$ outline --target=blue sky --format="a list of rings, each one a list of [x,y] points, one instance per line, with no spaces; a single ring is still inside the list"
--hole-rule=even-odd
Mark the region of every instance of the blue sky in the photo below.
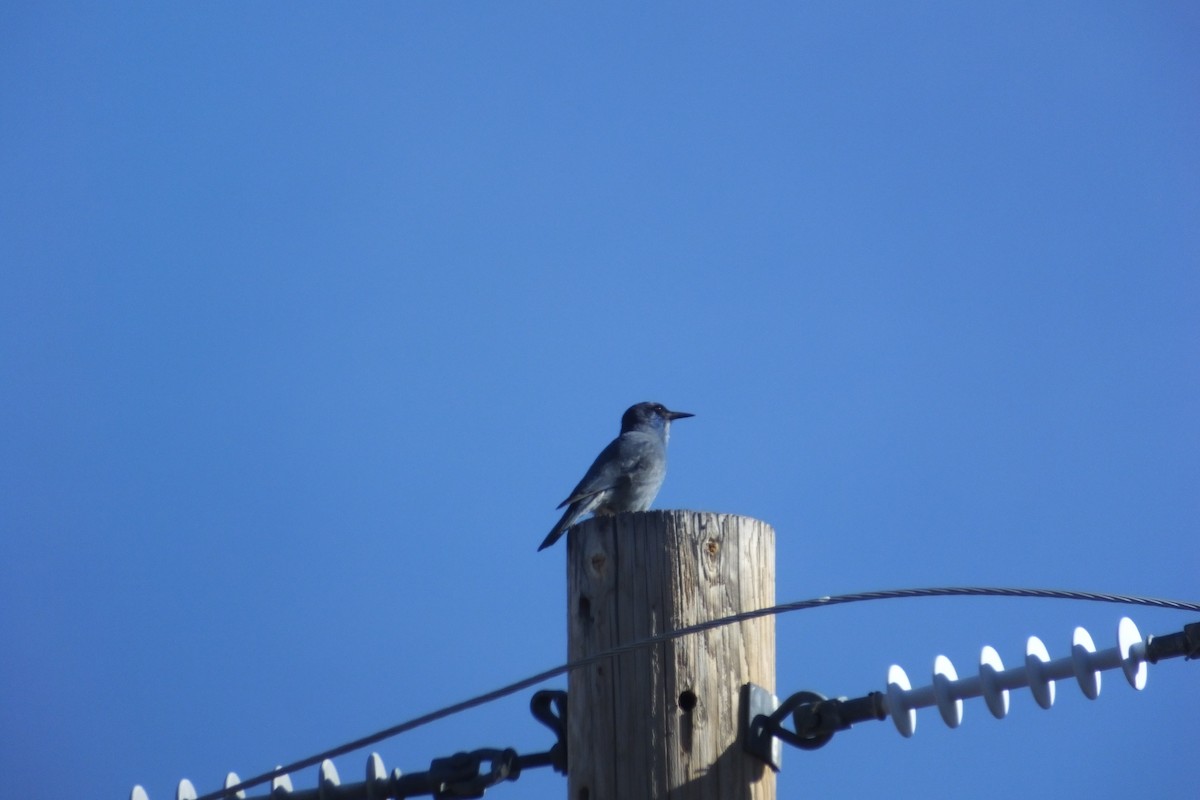
[[[0,16],[0,415],[0,769],[13,796],[125,797],[136,782],[164,800],[183,776],[210,792],[230,769],[250,776],[564,661],[565,548],[535,552],[564,498],[633,402],[650,399],[697,414],[673,430],[670,474],[656,507],[745,513],[777,528],[778,600],[905,586],[1032,585],[1199,599],[1200,373],[1200,12],[1190,3],[1144,4],[433,4],[6,4]],[[1154,666],[1140,695],[1111,673],[1094,703],[1065,683],[1049,713],[1022,692],[1000,723],[976,699],[955,732],[926,710],[911,741],[882,723],[842,734],[819,753],[786,752],[780,798],[1114,796],[1194,787],[1177,755],[1200,736],[1200,677],[1191,663]],[[986,643],[1016,664],[1030,634],[1065,656],[1075,624],[1109,647],[1123,613],[1148,633],[1174,632],[1192,614],[1035,600],[911,600],[807,612],[778,620],[778,690],[857,696],[882,687],[893,662],[922,684],[942,652],[966,675]],[[430,758],[482,746],[545,750],[550,738],[527,714],[528,692],[380,745],[387,767],[425,770]],[[543,770],[492,791],[496,798],[562,798],[564,780]],[[361,777],[365,753],[337,761],[345,780]]]

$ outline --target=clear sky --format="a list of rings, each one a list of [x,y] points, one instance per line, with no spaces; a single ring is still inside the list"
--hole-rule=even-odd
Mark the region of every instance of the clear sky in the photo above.
[[[656,505],[761,517],[777,529],[778,600],[914,585],[1040,586],[1200,599],[1200,10],[1195,3],[237,3],[12,3],[0,9],[0,766],[9,797],[125,798],[135,782],[165,800],[183,776],[210,792],[230,769],[250,776],[564,661],[565,548],[536,552],[562,501],[633,402],[650,399],[697,414],[673,429],[670,475]],[[880,723],[839,735],[824,751],[786,752],[780,798],[1107,796],[1194,791],[1194,775],[1180,759],[1200,738],[1200,666],[1175,660],[1153,668],[1140,695],[1109,672],[1094,703],[1066,682],[1050,712],[1018,692],[1003,722],[971,700],[958,731],[923,711],[911,741]],[[986,643],[1013,665],[1036,634],[1061,658],[1077,624],[1109,647],[1123,613],[1148,633],[1170,633],[1195,614],[1035,600],[911,600],[807,612],[778,620],[778,691],[857,696],[883,687],[892,662],[924,684],[939,652],[968,675]],[[431,758],[485,745],[542,751],[551,737],[527,715],[528,692],[379,745],[386,766],[422,771]],[[489,793],[496,798],[563,798],[566,783],[545,769]],[[336,762],[345,780],[361,779],[365,752]]]

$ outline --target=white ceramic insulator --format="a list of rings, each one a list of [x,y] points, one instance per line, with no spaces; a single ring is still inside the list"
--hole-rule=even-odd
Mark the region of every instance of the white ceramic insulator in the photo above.
[[[943,655],[938,655],[935,660],[933,679],[933,689],[937,707],[942,718],[949,728],[956,728],[961,724],[963,716],[963,703],[955,694],[953,684],[958,678],[956,670],[949,658]]]
[[[373,752],[368,758],[366,772],[366,800],[383,800],[391,796],[387,789],[388,774],[382,759],[377,753]]]
[[[241,783],[241,780],[235,772],[229,772],[225,779],[224,786],[225,790]],[[246,796],[245,790],[240,790],[233,795],[233,797],[243,800]]]
[[[1071,655],[1052,661],[1044,643],[1036,635],[1028,638],[1024,666],[1006,670],[998,652],[989,645],[982,648],[978,675],[960,679],[951,661],[943,655],[936,656],[931,685],[913,688],[903,669],[895,664],[889,668],[886,701],[887,709],[898,731],[905,737],[913,736],[916,725],[916,710],[936,705],[944,721],[951,729],[960,726],[963,715],[963,699],[983,696],[993,717],[1004,718],[1009,710],[1009,690],[1028,686],[1039,706],[1048,710],[1054,705],[1056,681],[1075,677],[1085,696],[1096,699],[1101,691],[1101,672],[1120,667],[1131,685],[1140,691],[1146,685],[1146,643],[1133,621],[1126,617],[1119,620],[1117,646],[1098,651],[1089,632],[1081,627],[1074,628]]]
[[[1121,665],[1125,676],[1132,687],[1137,690],[1142,690],[1146,684],[1146,678],[1145,643],[1135,623],[1127,617],[1123,617],[1120,621],[1118,627],[1118,646],[1122,660]]]
[[[907,694],[911,689],[911,684],[904,670],[899,665],[892,665],[888,672],[887,699],[888,711],[898,732],[906,738],[911,737],[915,731],[916,723],[916,711],[907,705]]]
[[[1002,719],[1007,715],[1009,708],[1009,691],[1000,687],[997,676],[1004,671],[1004,665],[997,651],[992,646],[984,646],[981,652],[980,661],[980,678],[982,694],[989,710],[995,718]]]
[[[195,800],[198,796],[196,790],[190,780],[184,778],[178,783],[176,794],[176,800]]]
[[[293,786],[289,775],[285,774],[276,777],[271,781],[272,794],[278,791],[289,793],[293,792]],[[281,768],[278,765],[276,769]]]
[[[144,788],[140,785],[136,785],[131,789],[130,800],[149,800],[148,796]]]
[[[319,780],[321,784],[330,784],[336,786],[340,785],[340,779],[335,766],[332,761],[328,759],[324,759],[321,763],[320,768]]]
[[[1096,648],[1092,638],[1087,630],[1081,627],[1076,627],[1073,634],[1072,655],[1071,657],[1076,679],[1085,696],[1089,699],[1096,699],[1099,695],[1102,682],[1100,673],[1096,666],[1095,660]]]
[[[1038,705],[1045,709],[1051,708],[1055,699],[1055,681],[1049,678],[1047,674],[1047,666],[1050,659],[1049,654],[1043,642],[1037,636],[1031,636],[1027,642],[1026,657],[1026,675],[1029,687]]]

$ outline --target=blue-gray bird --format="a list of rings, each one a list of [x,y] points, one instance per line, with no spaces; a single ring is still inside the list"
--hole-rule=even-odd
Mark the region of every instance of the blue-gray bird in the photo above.
[[[660,489],[666,474],[666,454],[671,421],[694,416],[690,413],[669,410],[660,403],[643,402],[630,407],[622,417],[620,435],[604,448],[567,499],[557,507],[567,507],[564,514],[539,547],[539,551],[552,545],[581,517],[587,514],[609,515],[627,511],[643,511],[649,508]]]

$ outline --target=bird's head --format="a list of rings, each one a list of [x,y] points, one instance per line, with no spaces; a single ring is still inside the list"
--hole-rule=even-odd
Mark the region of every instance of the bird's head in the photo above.
[[[638,430],[661,432],[665,440],[669,434],[670,421],[695,416],[689,412],[671,411],[660,403],[648,402],[643,402],[630,407],[623,415],[621,425],[621,433]]]

